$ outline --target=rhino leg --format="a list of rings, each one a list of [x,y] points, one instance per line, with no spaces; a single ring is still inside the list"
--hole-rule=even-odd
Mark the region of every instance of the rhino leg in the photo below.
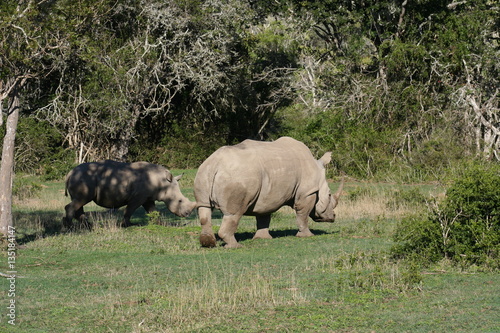
[[[153,201],[147,201],[142,205],[144,209],[145,209],[147,213],[150,213],[156,210],[155,202]]]
[[[124,215],[124,219],[122,223],[122,227],[128,227],[132,225],[130,222],[130,219],[133,214],[139,207],[143,205],[143,202],[135,202],[133,201],[126,207]]]
[[[294,207],[296,212],[296,219],[299,230],[296,236],[301,237],[309,237],[314,235],[310,230],[308,225],[308,221],[309,215],[313,208],[316,201],[316,194],[310,195],[296,203]]]
[[[258,216],[256,217],[257,225],[257,230],[253,238],[254,239],[272,239],[272,237],[269,233],[269,228],[271,217],[271,215],[266,215],[264,216]]]
[[[72,200],[69,204],[65,206],[65,210],[66,214],[65,218],[63,220],[63,224],[67,229],[71,229],[73,224],[72,223],[73,218],[75,218],[81,222],[82,218],[82,216],[85,217],[83,206],[89,201],[84,201]]]
[[[80,222],[80,226],[85,229],[92,230],[93,227],[91,222],[88,219],[84,212],[83,207],[80,207],[75,214],[75,218]]]
[[[241,215],[224,215],[218,234],[223,240],[226,243],[225,248],[238,248],[243,247],[236,240],[234,235],[237,229],[238,225]]]
[[[216,247],[216,239],[212,229],[212,225],[211,220],[212,209],[208,207],[198,207],[198,213],[202,229],[200,236],[200,242],[203,247]]]

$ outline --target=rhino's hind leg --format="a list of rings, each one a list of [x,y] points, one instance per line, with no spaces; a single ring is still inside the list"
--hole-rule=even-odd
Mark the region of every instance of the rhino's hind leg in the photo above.
[[[202,229],[200,236],[200,244],[204,247],[216,247],[216,239],[212,229],[212,225],[211,220],[212,209],[208,207],[198,207],[198,213]]]
[[[82,207],[75,212],[75,217],[80,223],[80,227],[84,229],[92,230],[93,226],[84,212],[83,207]]]
[[[272,237],[269,233],[269,227],[270,223],[271,215],[266,215],[264,216],[258,216],[256,217],[257,225],[257,230],[253,238],[254,239],[272,239]]]
[[[74,218],[82,222],[82,217],[85,218],[83,207],[87,202],[82,202],[74,200],[64,207],[66,208],[65,209],[66,215],[63,219],[63,225],[66,229],[71,230],[73,226],[72,220]]]
[[[243,246],[237,242],[234,235],[237,229],[239,220],[240,220],[241,216],[237,215],[224,215],[218,234],[223,240],[226,243],[225,248],[238,248]]]

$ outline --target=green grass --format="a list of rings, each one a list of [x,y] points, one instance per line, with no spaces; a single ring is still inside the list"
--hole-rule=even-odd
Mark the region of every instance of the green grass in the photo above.
[[[386,251],[392,246],[391,236],[395,225],[402,215],[426,209],[412,189],[416,188],[426,195],[439,195],[441,188],[429,185],[411,186],[380,184],[347,183],[337,214],[339,220],[333,224],[310,223],[316,236],[306,239],[293,237],[296,231],[293,213],[288,209],[281,210],[274,215],[271,225],[272,240],[251,240],[255,229],[254,218],[243,217],[236,237],[245,247],[235,250],[200,248],[198,241],[199,228],[195,214],[185,219],[175,219],[161,206],[161,225],[147,225],[148,217],[139,210],[134,216],[135,227],[123,229],[114,226],[121,218],[119,213],[109,213],[97,207],[91,207],[95,227],[93,231],[62,233],[57,231],[67,198],[63,196],[61,183],[45,183],[39,197],[15,203],[16,221],[22,246],[18,249],[16,265],[20,277],[16,280],[17,324],[14,329],[6,323],[7,279],[0,280],[2,298],[0,331],[11,332],[354,332],[500,332],[500,298],[498,294],[499,277],[497,272],[460,271],[445,262],[426,270],[392,260]],[[182,184],[183,192],[191,199],[193,174],[188,172]],[[0,271],[6,271],[7,257],[1,258]],[[214,213],[215,230],[220,223],[220,214]],[[395,203],[395,198],[405,198]]]

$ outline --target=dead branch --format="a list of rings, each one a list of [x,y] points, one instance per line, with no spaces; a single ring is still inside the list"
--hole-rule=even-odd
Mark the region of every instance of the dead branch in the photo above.
[[[15,274],[13,275],[7,274],[0,272],[0,277],[11,278],[26,278],[23,276],[15,275]]]

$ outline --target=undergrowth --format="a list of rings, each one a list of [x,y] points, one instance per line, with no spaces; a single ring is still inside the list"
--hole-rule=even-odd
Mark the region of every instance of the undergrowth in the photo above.
[[[415,215],[402,219],[393,238],[398,243],[392,247],[392,252],[395,257],[411,259],[425,265],[436,262],[442,259],[448,259],[463,268],[473,265],[488,269],[496,270],[500,269],[500,167],[496,166],[485,167],[478,165],[471,165],[461,176],[457,178],[447,191],[445,198],[440,201],[434,200],[428,202],[428,210],[426,214]]]

